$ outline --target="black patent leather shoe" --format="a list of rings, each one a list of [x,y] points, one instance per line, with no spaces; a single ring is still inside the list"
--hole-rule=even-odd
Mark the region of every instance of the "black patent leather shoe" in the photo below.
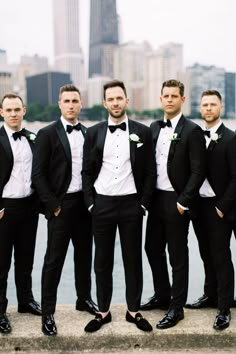
[[[228,328],[230,324],[231,316],[230,310],[222,310],[224,311],[219,311],[215,319],[213,326],[214,329],[218,330],[222,330]]]
[[[150,323],[144,318],[143,317],[140,313],[136,313],[135,317],[133,317],[127,310],[126,315],[126,321],[131,322],[129,323],[134,323],[137,327],[139,329],[143,331],[152,331],[153,329]]]
[[[185,308],[194,309],[209,308],[207,307],[213,308],[217,308],[217,301],[210,298],[207,295],[203,294],[200,298],[191,304],[187,304],[186,303]]]
[[[77,299],[76,304],[76,310],[81,311],[86,311],[91,314],[94,315],[96,315],[98,311],[97,305],[94,303],[92,299],[89,299],[81,301],[82,300]]]
[[[57,329],[53,315],[44,315],[42,318],[42,331],[45,335],[49,336],[53,336],[57,335]]]
[[[170,300],[169,299],[163,300],[160,299],[154,295],[155,296],[151,297],[147,303],[143,304],[140,306],[140,310],[146,311],[156,309],[166,310],[168,309],[170,304]]]
[[[99,313],[98,312],[93,320],[92,320],[85,326],[84,331],[87,332],[91,333],[99,330],[102,326],[103,325],[108,323],[112,321],[112,317],[110,312],[106,315],[107,316],[103,318],[101,314]]]
[[[24,304],[18,304],[18,312],[21,313],[30,313],[34,315],[41,316],[42,314],[41,308],[39,304],[39,303],[34,300],[31,301],[31,302]]]
[[[0,314],[0,333],[5,334],[7,334],[11,332],[11,327],[10,322],[5,312],[4,314]]]
[[[183,309],[170,309],[163,318],[163,319],[159,321],[159,322],[156,326],[156,328],[161,329],[165,329],[173,327],[181,320],[184,319],[184,313]]]

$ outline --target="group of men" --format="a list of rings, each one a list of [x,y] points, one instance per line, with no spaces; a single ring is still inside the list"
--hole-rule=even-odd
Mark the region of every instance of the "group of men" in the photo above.
[[[89,312],[95,316],[83,329],[87,332],[94,332],[113,320],[110,310],[113,286],[114,248],[117,228],[119,232],[125,278],[127,310],[125,320],[134,324],[142,331],[152,331],[152,326],[138,310],[167,309],[166,315],[155,325],[159,329],[173,327],[184,318],[184,307],[199,308],[209,306],[216,307],[218,311],[213,325],[214,329],[223,329],[229,326],[234,293],[234,271],[231,259],[230,240],[236,217],[236,134],[224,126],[221,120],[222,100],[219,91],[209,90],[202,93],[200,111],[206,126],[205,133],[200,126],[182,116],[182,106],[185,100],[183,84],[175,79],[163,82],[160,97],[164,112],[164,119],[153,122],[150,127],[129,119],[126,113],[129,101],[124,83],[114,79],[104,85],[104,105],[108,112],[108,119],[87,129],[78,121],[82,103],[79,89],[72,84],[61,87],[59,94],[59,105],[61,116],[57,121],[39,130],[37,136],[22,127],[22,122],[26,109],[21,98],[14,94],[6,94],[1,101],[0,113],[5,121],[0,131],[0,332],[6,334],[11,332],[11,324],[7,315],[7,280],[10,267],[13,247],[15,262],[15,280],[18,304],[18,311],[42,316],[42,331],[45,335],[54,336],[58,333],[54,317],[58,287],[69,243],[73,242],[75,285],[77,295],[76,310]],[[192,220],[205,270],[204,296],[195,303],[186,305],[188,289],[188,233],[190,220]],[[41,306],[35,301],[32,291],[32,275],[35,244],[39,212],[44,213],[48,223],[48,238],[42,273],[41,292]],[[154,296],[145,304],[141,304],[143,284],[142,259],[142,231],[143,217],[148,212],[145,247],[153,276]],[[93,237],[95,245],[95,255],[94,266],[96,278],[97,306],[91,298],[91,270]],[[167,247],[172,273],[172,281],[169,280],[166,256]]]

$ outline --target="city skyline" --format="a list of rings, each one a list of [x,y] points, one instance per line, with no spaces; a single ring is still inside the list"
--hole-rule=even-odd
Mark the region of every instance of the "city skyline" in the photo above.
[[[144,4],[135,0],[117,0],[117,11],[120,16],[122,27],[122,36],[123,42],[133,40],[138,43],[148,40],[155,50],[161,45],[168,42],[176,42],[184,44],[184,65],[189,66],[197,62],[203,65],[214,65],[236,72],[236,62],[235,57],[232,53],[236,44],[234,24],[235,0],[216,1],[212,0],[207,1],[199,0],[198,6],[193,9],[190,1],[182,0],[178,2],[171,0],[165,4],[156,0],[146,0]],[[52,0],[42,0],[38,2],[30,0],[11,0],[11,7],[5,2],[1,2],[0,9],[2,15],[0,23],[0,48],[7,51],[9,63],[19,61],[21,55],[34,55],[47,56],[52,64],[54,60],[53,38]],[[87,61],[88,59],[89,35],[89,0],[81,0],[79,5],[81,24],[81,45]]]

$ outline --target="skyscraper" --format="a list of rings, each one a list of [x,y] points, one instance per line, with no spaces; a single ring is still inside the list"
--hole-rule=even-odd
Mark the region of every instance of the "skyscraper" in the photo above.
[[[84,61],[82,53],[80,46],[79,33],[79,0],[53,0],[53,15],[54,19],[53,23],[54,27],[54,47],[55,63],[55,67],[58,71],[65,72],[70,72],[72,81],[76,85],[81,86],[84,81]]]
[[[90,34],[89,57],[89,78],[97,75],[113,77],[113,51],[116,45],[118,45],[118,18],[116,8],[116,0],[90,0]]]

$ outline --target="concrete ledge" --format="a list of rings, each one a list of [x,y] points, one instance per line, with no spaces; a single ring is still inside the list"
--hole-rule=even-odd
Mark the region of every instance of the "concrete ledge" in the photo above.
[[[125,317],[126,309],[125,305],[112,305],[111,309],[113,320],[110,324],[105,325],[102,329],[97,332],[90,334],[84,332],[84,327],[93,317],[87,313],[76,311],[74,305],[58,305],[55,317],[58,329],[58,335],[55,337],[48,337],[42,334],[41,329],[41,318],[28,314],[19,314],[15,306],[8,307],[8,313],[12,326],[12,333],[8,335],[0,335],[0,353],[4,353],[13,351],[38,351],[61,352],[66,351],[107,350],[111,350],[153,349],[171,350],[172,349],[183,349],[218,348],[231,349],[236,347],[236,310],[232,309],[232,318],[230,327],[222,332],[215,331],[212,327],[216,312],[214,309],[201,310],[191,310],[185,309],[185,319],[181,321],[173,328],[165,330],[157,330],[155,327],[157,322],[163,317],[164,311],[160,311],[156,310],[142,313],[150,322],[153,326],[153,332],[145,333],[137,329],[136,326],[125,321]]]

